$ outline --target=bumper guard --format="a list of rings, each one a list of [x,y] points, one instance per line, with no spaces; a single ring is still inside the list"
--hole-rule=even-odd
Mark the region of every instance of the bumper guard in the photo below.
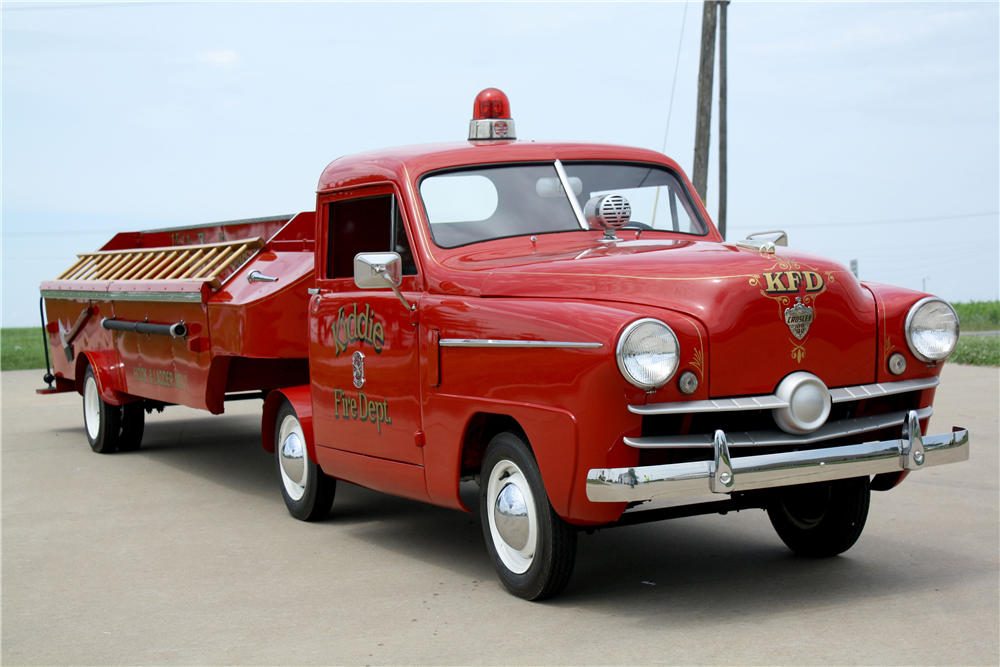
[[[638,502],[656,499],[701,495],[710,492],[720,494],[904,471],[964,461],[970,457],[968,429],[956,428],[949,434],[922,437],[916,411],[910,411],[903,426],[903,438],[855,445],[731,458],[725,432],[717,430],[713,438],[714,460],[629,468],[593,469],[588,472],[587,497],[591,502]]]

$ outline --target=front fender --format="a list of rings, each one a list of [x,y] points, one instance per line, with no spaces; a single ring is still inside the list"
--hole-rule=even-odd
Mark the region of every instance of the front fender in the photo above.
[[[313,431],[311,392],[309,384],[272,390],[268,394],[263,405],[261,430],[262,444],[264,450],[273,454],[275,450],[274,435],[278,413],[282,404],[286,400],[291,404],[299,420],[306,439],[307,454],[312,463],[317,463]]]

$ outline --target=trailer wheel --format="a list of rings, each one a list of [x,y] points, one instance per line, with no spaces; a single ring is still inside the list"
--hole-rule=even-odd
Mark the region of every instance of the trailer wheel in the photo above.
[[[101,398],[93,368],[88,366],[84,376],[83,389],[83,411],[85,428],[90,445],[93,451],[105,454],[114,452],[118,449],[121,427],[121,407],[108,404]]]
[[[281,482],[282,493],[287,509],[293,517],[305,521],[312,521],[324,518],[329,514],[335,494],[336,480],[326,475],[308,456],[305,437],[300,423],[292,405],[286,400],[278,411],[275,432],[275,449],[276,465]]]
[[[789,487],[780,499],[767,508],[768,515],[781,540],[796,554],[808,557],[830,557],[845,552],[853,546],[862,533],[868,513],[870,500],[869,478],[857,478]]]
[[[144,431],[144,420],[145,412],[142,401],[121,405],[121,432],[117,448],[118,452],[134,451],[140,448]]]
[[[539,600],[557,595],[568,584],[576,560],[576,530],[556,514],[548,500],[533,453],[521,437],[507,431],[494,437],[485,453],[481,479],[480,510],[487,548],[503,585],[514,595],[530,600]]]

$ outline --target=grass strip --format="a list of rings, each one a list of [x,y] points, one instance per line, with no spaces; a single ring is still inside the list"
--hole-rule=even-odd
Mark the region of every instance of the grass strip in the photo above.
[[[948,359],[949,363],[967,364],[981,366],[1000,366],[1000,336],[994,335],[966,335],[960,337],[956,349]]]
[[[951,303],[959,317],[961,330],[966,332],[975,331],[995,331],[1000,330],[1000,301],[972,301],[965,303]]]
[[[0,370],[6,371],[11,370],[44,369],[46,365],[41,327],[29,327],[25,328],[0,328]]]
[[[45,369],[45,359],[41,327],[0,328],[0,370]],[[956,349],[948,361],[955,363],[988,366],[1000,366],[1000,336],[961,336]],[[962,331],[989,331],[1000,330],[1000,301],[971,302],[952,304],[959,316]]]

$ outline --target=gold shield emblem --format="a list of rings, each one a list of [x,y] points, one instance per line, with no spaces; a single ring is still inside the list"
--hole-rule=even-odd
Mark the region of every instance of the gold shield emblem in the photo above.
[[[362,388],[365,383],[364,366],[365,355],[359,351],[355,351],[352,358],[353,376],[353,383],[355,387],[359,389]]]
[[[802,304],[802,297],[796,297],[796,304],[792,307],[784,309],[784,319],[792,334],[796,339],[801,340],[805,337],[814,318],[813,312],[813,308]]]

